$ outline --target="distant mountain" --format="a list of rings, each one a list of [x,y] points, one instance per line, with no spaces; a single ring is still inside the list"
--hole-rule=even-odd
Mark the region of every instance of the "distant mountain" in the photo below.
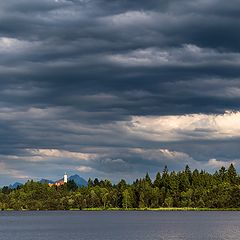
[[[16,189],[16,188],[21,186],[24,184],[17,182],[13,183],[15,184],[10,184],[9,187],[11,189]]]
[[[83,186],[87,186],[88,183],[87,182],[85,179],[76,174],[74,175],[73,175],[69,177],[68,176],[68,180],[73,180],[76,184],[79,187]],[[47,179],[42,179],[38,182],[43,183],[55,183],[55,182],[63,180],[63,178],[60,179],[56,181],[54,181]]]
[[[54,181],[46,179],[42,179],[38,182],[43,183],[52,183],[50,184],[54,183]]]
[[[76,174],[75,175],[71,175],[73,176],[68,177],[68,180],[73,180],[76,184],[79,187],[83,186],[87,186],[88,185],[87,181],[83,178]],[[13,183],[15,184],[10,184],[8,187],[11,189],[15,189],[19,186],[21,186],[24,184],[17,182]],[[57,182],[52,180],[46,179],[42,179],[38,182],[43,183],[52,183],[50,184]],[[62,180],[64,180],[62,179],[64,178],[60,179],[57,181]]]
[[[76,185],[80,187],[83,186],[87,186],[88,183],[87,182],[85,179],[76,174],[74,175],[73,175],[69,177],[68,176],[68,180],[73,180],[76,184]]]

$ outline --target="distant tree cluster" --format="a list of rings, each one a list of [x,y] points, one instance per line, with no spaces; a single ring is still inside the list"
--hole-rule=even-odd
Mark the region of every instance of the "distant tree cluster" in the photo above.
[[[184,171],[176,172],[171,172],[165,167],[162,174],[158,172],[153,182],[147,173],[144,179],[138,179],[131,184],[127,184],[125,180],[121,180],[119,183],[114,185],[108,180],[89,179],[87,187],[82,187],[78,188],[74,181],[70,181],[62,186],[58,187],[50,187],[46,184],[32,181],[29,181],[24,185],[13,190],[7,187],[3,187],[0,192],[0,209],[11,209],[20,210],[24,209],[31,210],[65,210],[72,209],[101,208],[105,209],[110,208],[119,208],[123,209],[140,208],[178,207],[216,208],[240,208],[240,179],[232,163],[227,170],[224,166],[213,174],[202,171],[194,170],[193,173],[187,165]]]

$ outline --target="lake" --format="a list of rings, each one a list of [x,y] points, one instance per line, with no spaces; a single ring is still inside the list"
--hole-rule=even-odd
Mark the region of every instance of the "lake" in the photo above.
[[[67,211],[23,212],[6,211],[0,213],[0,240],[58,240],[60,239],[69,240],[147,240],[155,239],[162,240],[221,240],[233,239],[235,240],[240,238],[240,213],[227,211],[222,212],[218,211],[207,212],[181,211],[111,211]]]

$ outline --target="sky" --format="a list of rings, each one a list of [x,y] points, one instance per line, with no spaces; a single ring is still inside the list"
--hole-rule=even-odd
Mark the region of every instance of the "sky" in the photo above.
[[[170,170],[182,170],[187,163],[191,169],[204,169],[211,172],[233,163],[240,171],[240,83],[239,79],[240,69],[240,6],[237,0],[228,1],[222,0],[92,0],[0,0],[0,7],[0,186],[17,181],[24,182],[28,179],[37,180],[43,178],[58,180],[66,172],[70,174],[78,174],[85,178],[107,178],[115,182],[123,178],[131,181],[148,173],[153,176],[167,165]]]

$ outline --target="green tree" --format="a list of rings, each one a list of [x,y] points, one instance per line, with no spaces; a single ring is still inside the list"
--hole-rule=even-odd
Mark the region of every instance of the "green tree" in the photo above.
[[[66,184],[66,186],[69,192],[70,191],[75,191],[79,188],[78,187],[75,182],[74,180],[69,180]]]
[[[147,173],[145,177],[145,181],[148,185],[149,184],[150,187],[152,184],[151,178],[150,177],[148,173]]]
[[[235,168],[233,164],[231,163],[227,171],[227,175],[228,179],[232,184],[236,184],[237,180],[237,173]]]
[[[169,196],[165,199],[164,204],[164,206],[167,207],[173,207],[173,198],[170,196]]]
[[[160,187],[162,187],[161,184],[162,184],[161,180],[161,176],[160,172],[157,172],[155,180],[154,181],[154,185],[153,183],[154,187],[162,188]]]
[[[123,196],[123,201],[122,199],[123,204],[123,208],[127,209],[127,208],[131,207],[131,197],[129,192],[128,189],[125,189],[122,194]]]

